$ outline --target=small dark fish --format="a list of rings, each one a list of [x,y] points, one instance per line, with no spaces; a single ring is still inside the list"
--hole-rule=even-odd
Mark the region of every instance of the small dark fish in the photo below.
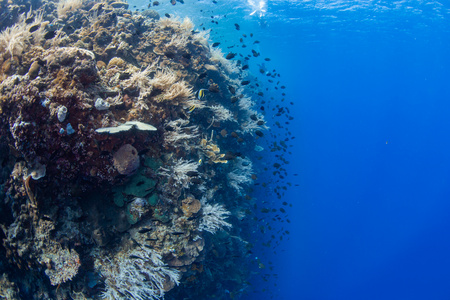
[[[46,40],[54,38],[56,35],[56,31],[54,30],[52,31],[48,31],[44,36],[44,37]]]
[[[38,24],[31,26],[29,30],[30,33],[34,32],[38,30],[40,26],[41,25]]]
[[[258,44],[261,43],[257,40],[255,40],[253,44]]]
[[[196,184],[202,184],[203,181],[197,177],[192,178],[190,179],[191,183]]]
[[[137,242],[134,238],[130,238],[136,245],[141,246],[139,242]]]
[[[160,3],[158,1],[154,1],[153,4],[153,6],[158,6]]]
[[[171,0],[171,4],[174,5],[176,5],[176,0]]]
[[[198,172],[194,171],[189,171],[185,174],[190,177],[198,176]]]
[[[176,232],[171,232],[172,235],[180,235],[184,234],[184,232],[178,231],[174,231]]]
[[[258,119],[256,114],[252,114],[250,117],[250,119],[254,120],[252,121],[257,121]]]
[[[261,126],[265,124],[264,121],[260,120],[257,122],[258,127],[259,126]]]
[[[236,30],[240,30],[240,25],[236,23],[234,24],[236,29]]]
[[[166,13],[165,12],[165,16],[168,18],[172,17],[169,15],[171,14]]]
[[[220,45],[220,42],[216,42],[212,44],[212,47],[216,47]]]
[[[233,53],[231,52],[226,55],[226,59],[231,60],[229,59],[233,59],[236,55],[236,53]]]
[[[129,258],[134,259],[138,259],[145,260],[143,258],[135,255],[130,255]]]
[[[244,81],[242,81],[241,84],[242,85],[244,86],[249,84],[251,82],[247,80]]]
[[[151,249],[153,249],[153,247],[149,245],[145,244],[144,243],[144,247]]]
[[[150,228],[143,228],[139,230],[138,233],[143,234],[147,233],[148,232],[152,231],[152,229]]]
[[[184,4],[184,0],[177,0],[179,3]]]
[[[30,24],[33,23],[34,19],[34,17],[29,17],[31,18],[27,18],[25,21],[26,24]]]
[[[232,86],[228,86],[228,88],[230,92],[230,93],[234,95],[236,93],[236,89]]]
[[[254,57],[257,57],[261,54],[252,49],[252,53]]]
[[[262,137],[264,136],[263,132],[259,131],[261,130],[256,130],[255,133],[257,136]]]
[[[230,98],[231,103],[236,103],[238,100],[238,98],[234,96]]]
[[[214,0],[212,2],[212,3],[217,4],[218,2]]]
[[[266,61],[270,61],[272,59],[268,58],[263,59]]]
[[[188,218],[188,220],[192,220],[196,219],[200,217],[200,215],[195,215],[197,216],[192,216]]]
[[[155,238],[149,238],[145,239],[145,241],[157,241],[157,239]]]
[[[146,182],[143,181],[141,181],[137,183],[136,186],[140,186]]]

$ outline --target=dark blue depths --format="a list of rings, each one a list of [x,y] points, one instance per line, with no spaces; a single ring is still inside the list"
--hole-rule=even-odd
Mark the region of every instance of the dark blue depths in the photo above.
[[[289,98],[295,102],[296,121],[292,124],[292,133],[297,137],[290,172],[300,174],[290,180],[297,180],[301,186],[288,192],[288,201],[295,204],[290,212],[291,226],[291,239],[283,244],[284,251],[273,256],[279,275],[278,285],[272,289],[274,299],[450,299],[450,236],[450,187],[449,133],[450,129],[450,60],[448,56],[450,48],[448,17],[424,20],[424,16],[391,15],[389,20],[360,22],[357,13],[363,19],[368,12],[354,11],[350,18],[327,23],[320,16],[302,15],[313,21],[293,23],[274,22],[269,28],[272,33],[277,32],[262,43],[263,50],[273,53],[273,59],[289,88]]]

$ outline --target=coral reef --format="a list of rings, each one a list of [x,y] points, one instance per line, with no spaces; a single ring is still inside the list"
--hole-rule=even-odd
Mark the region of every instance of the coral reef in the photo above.
[[[250,272],[239,264],[223,263],[248,254],[249,248],[239,224],[244,210],[236,207],[237,199],[248,192],[254,173],[252,162],[245,153],[252,153],[257,145],[254,135],[261,136],[265,127],[263,117],[252,110],[252,102],[236,84],[237,67],[217,50],[209,47],[205,32],[196,32],[190,19],[162,18],[154,11],[130,12],[127,3],[66,0],[58,3],[47,1],[17,16],[15,24],[2,24],[0,38],[0,150],[4,167],[1,174],[0,212],[2,245],[0,251],[5,254],[0,260],[0,296],[12,299],[158,299],[165,297],[205,299],[205,290],[219,299],[225,288],[216,286],[216,278],[222,278],[228,290],[240,293]],[[198,90],[207,91],[203,97],[196,96]]]

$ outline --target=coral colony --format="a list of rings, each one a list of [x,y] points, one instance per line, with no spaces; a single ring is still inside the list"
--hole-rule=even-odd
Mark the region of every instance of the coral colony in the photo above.
[[[255,177],[250,154],[260,147],[256,142],[266,128],[263,116],[254,111],[252,100],[241,87],[236,63],[226,59],[218,49],[210,47],[205,32],[194,31],[190,19],[162,18],[154,11],[130,12],[125,2],[85,2],[69,0],[59,2],[43,1],[39,7],[17,16],[17,21],[0,32],[0,156],[3,163],[1,178],[1,208],[2,248],[0,298],[15,299],[195,299],[222,298],[231,293],[237,297],[245,288],[251,270],[242,267],[242,260],[251,251],[240,222],[253,205],[245,196]],[[9,9],[4,2],[1,10]]]

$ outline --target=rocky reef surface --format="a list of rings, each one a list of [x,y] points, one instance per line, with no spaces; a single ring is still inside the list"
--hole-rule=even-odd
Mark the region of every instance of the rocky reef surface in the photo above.
[[[250,271],[245,265],[245,257],[252,251],[246,236],[252,221],[247,217],[253,205],[248,188],[256,178],[251,156],[266,127],[263,117],[254,110],[252,101],[240,85],[240,72],[235,63],[224,58],[220,52],[209,46],[206,31],[196,31],[190,19],[162,18],[154,11],[131,12],[124,2],[86,2],[77,1],[45,2],[19,6],[1,2],[3,16],[0,37],[0,216],[2,244],[0,248],[0,296],[9,299],[223,299],[240,296],[249,282]]]

